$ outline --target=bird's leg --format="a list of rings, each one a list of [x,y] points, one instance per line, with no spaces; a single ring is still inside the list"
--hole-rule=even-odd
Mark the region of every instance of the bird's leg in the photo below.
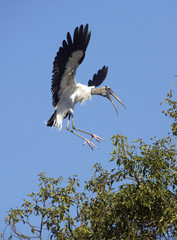
[[[76,128],[74,124],[74,119],[72,114],[72,128],[78,131],[82,132],[91,136],[90,142],[93,138],[97,139],[95,140],[100,143],[99,139],[100,140],[106,140],[92,133],[90,133],[86,131]]]
[[[67,130],[81,138],[85,141],[84,144],[84,146],[87,142],[89,146],[93,151],[93,147],[97,148],[99,148],[90,141],[92,140],[89,140],[75,132],[71,129],[69,128],[70,118],[71,115],[69,115],[66,128]],[[73,120],[73,116],[72,114],[72,118]]]

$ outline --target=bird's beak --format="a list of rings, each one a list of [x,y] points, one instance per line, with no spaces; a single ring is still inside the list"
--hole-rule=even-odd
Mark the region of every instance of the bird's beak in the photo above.
[[[125,109],[126,109],[125,105],[123,103],[118,97],[112,90],[111,88],[109,91],[109,95],[107,95],[107,98],[110,100],[114,107],[118,115],[118,111],[116,107],[116,106],[111,97],[111,95],[120,103],[122,104]]]
[[[111,88],[107,86],[105,86],[98,88],[94,88],[91,90],[91,94],[94,95],[100,95],[109,99],[113,105],[118,115],[118,111],[116,107],[116,106],[111,97],[111,95],[120,103],[122,104],[125,109],[126,109],[125,105],[122,102],[118,97],[112,90]]]

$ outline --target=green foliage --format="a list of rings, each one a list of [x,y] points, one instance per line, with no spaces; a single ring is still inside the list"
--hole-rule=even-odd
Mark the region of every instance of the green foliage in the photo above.
[[[173,122],[171,125],[171,129],[174,136],[177,136],[177,100],[176,102],[173,98],[173,90],[170,90],[168,94],[167,93],[167,98],[164,99],[164,102],[168,104],[169,109],[163,111],[164,115],[169,117],[172,118]]]
[[[124,181],[124,179],[129,179],[131,183],[120,184],[120,190],[117,194],[121,200],[118,205],[119,211],[123,212],[122,224],[124,221],[124,230],[128,233],[123,235],[123,239],[127,238],[130,239],[156,239],[166,234],[170,236],[177,236],[177,229],[176,225],[177,221],[176,190],[177,170],[176,165],[176,153],[175,146],[170,137],[164,138],[160,140],[153,140],[152,144],[147,144],[140,139],[137,142],[138,145],[129,145],[126,138],[120,135],[112,137],[115,148],[113,152],[112,160],[116,160],[118,168],[116,175],[118,181]]]
[[[15,236],[20,239],[29,239],[33,238],[42,239],[43,233],[45,230],[50,231],[51,235],[51,240],[54,236],[60,239],[65,239],[70,238],[72,234],[71,227],[74,226],[74,222],[75,218],[72,218],[70,214],[70,209],[74,206],[78,209],[81,203],[85,197],[85,194],[83,193],[76,192],[76,186],[79,187],[79,181],[76,175],[71,178],[68,178],[67,186],[63,187],[59,186],[64,182],[62,177],[56,179],[52,178],[47,178],[45,173],[41,173],[39,176],[39,192],[35,194],[35,193],[28,194],[30,201],[24,199],[23,203],[19,209],[11,209],[6,219],[6,221],[10,227]],[[30,229],[32,235],[28,235],[20,233],[17,229],[17,224],[22,223],[26,225],[25,232],[27,231],[27,225]],[[31,216],[40,216],[40,222],[39,226],[36,226],[31,223]]]
[[[161,139],[152,138],[148,144],[141,139],[136,140],[129,144],[127,138],[121,135],[112,136],[113,150],[110,161],[113,166],[111,171],[104,170],[100,164],[96,163],[93,167],[93,175],[89,181],[85,183],[85,188],[82,192],[77,176],[69,177],[66,184],[62,177],[56,179],[47,177],[45,173],[39,174],[39,192],[28,194],[29,200],[25,200],[20,208],[10,210],[6,220],[7,225],[11,228],[12,235],[8,238],[29,239],[46,239],[46,232],[49,239],[61,240],[68,239],[98,240],[107,239],[142,239],[146,240],[163,239],[173,239],[177,237],[177,177],[176,150],[173,138],[169,135]],[[176,112],[177,110],[176,101],[172,100],[172,91],[164,101],[168,103],[170,108],[164,113],[172,118],[175,124],[177,119]],[[18,230],[19,223],[25,226],[24,232]],[[38,225],[32,223],[35,217],[38,219]],[[174,135],[176,135],[175,125],[172,129]],[[27,235],[27,227],[29,227],[30,233]]]

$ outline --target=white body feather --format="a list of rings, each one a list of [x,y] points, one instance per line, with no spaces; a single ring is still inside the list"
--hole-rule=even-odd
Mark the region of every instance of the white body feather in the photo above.
[[[91,89],[94,88],[93,86],[89,87],[85,85],[78,83],[73,86],[73,84],[68,85],[62,93],[60,97],[60,99],[56,107],[57,112],[56,113],[56,123],[55,123],[58,129],[61,130],[62,128],[62,124],[63,118],[65,118],[67,114],[67,113],[72,114],[73,114],[74,107],[77,102],[84,102],[89,99],[91,99]]]

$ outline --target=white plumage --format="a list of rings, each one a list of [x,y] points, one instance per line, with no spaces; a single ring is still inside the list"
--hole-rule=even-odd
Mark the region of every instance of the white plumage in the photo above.
[[[91,89],[95,88],[93,86],[89,87],[85,85],[78,83],[76,84],[75,84],[67,86],[65,90],[64,90],[56,107],[56,121],[55,123],[58,129],[61,130],[62,128],[62,124],[63,118],[65,118],[67,114],[69,114],[73,115],[73,112],[75,104],[79,102],[83,102],[82,103],[89,99],[91,99]]]

